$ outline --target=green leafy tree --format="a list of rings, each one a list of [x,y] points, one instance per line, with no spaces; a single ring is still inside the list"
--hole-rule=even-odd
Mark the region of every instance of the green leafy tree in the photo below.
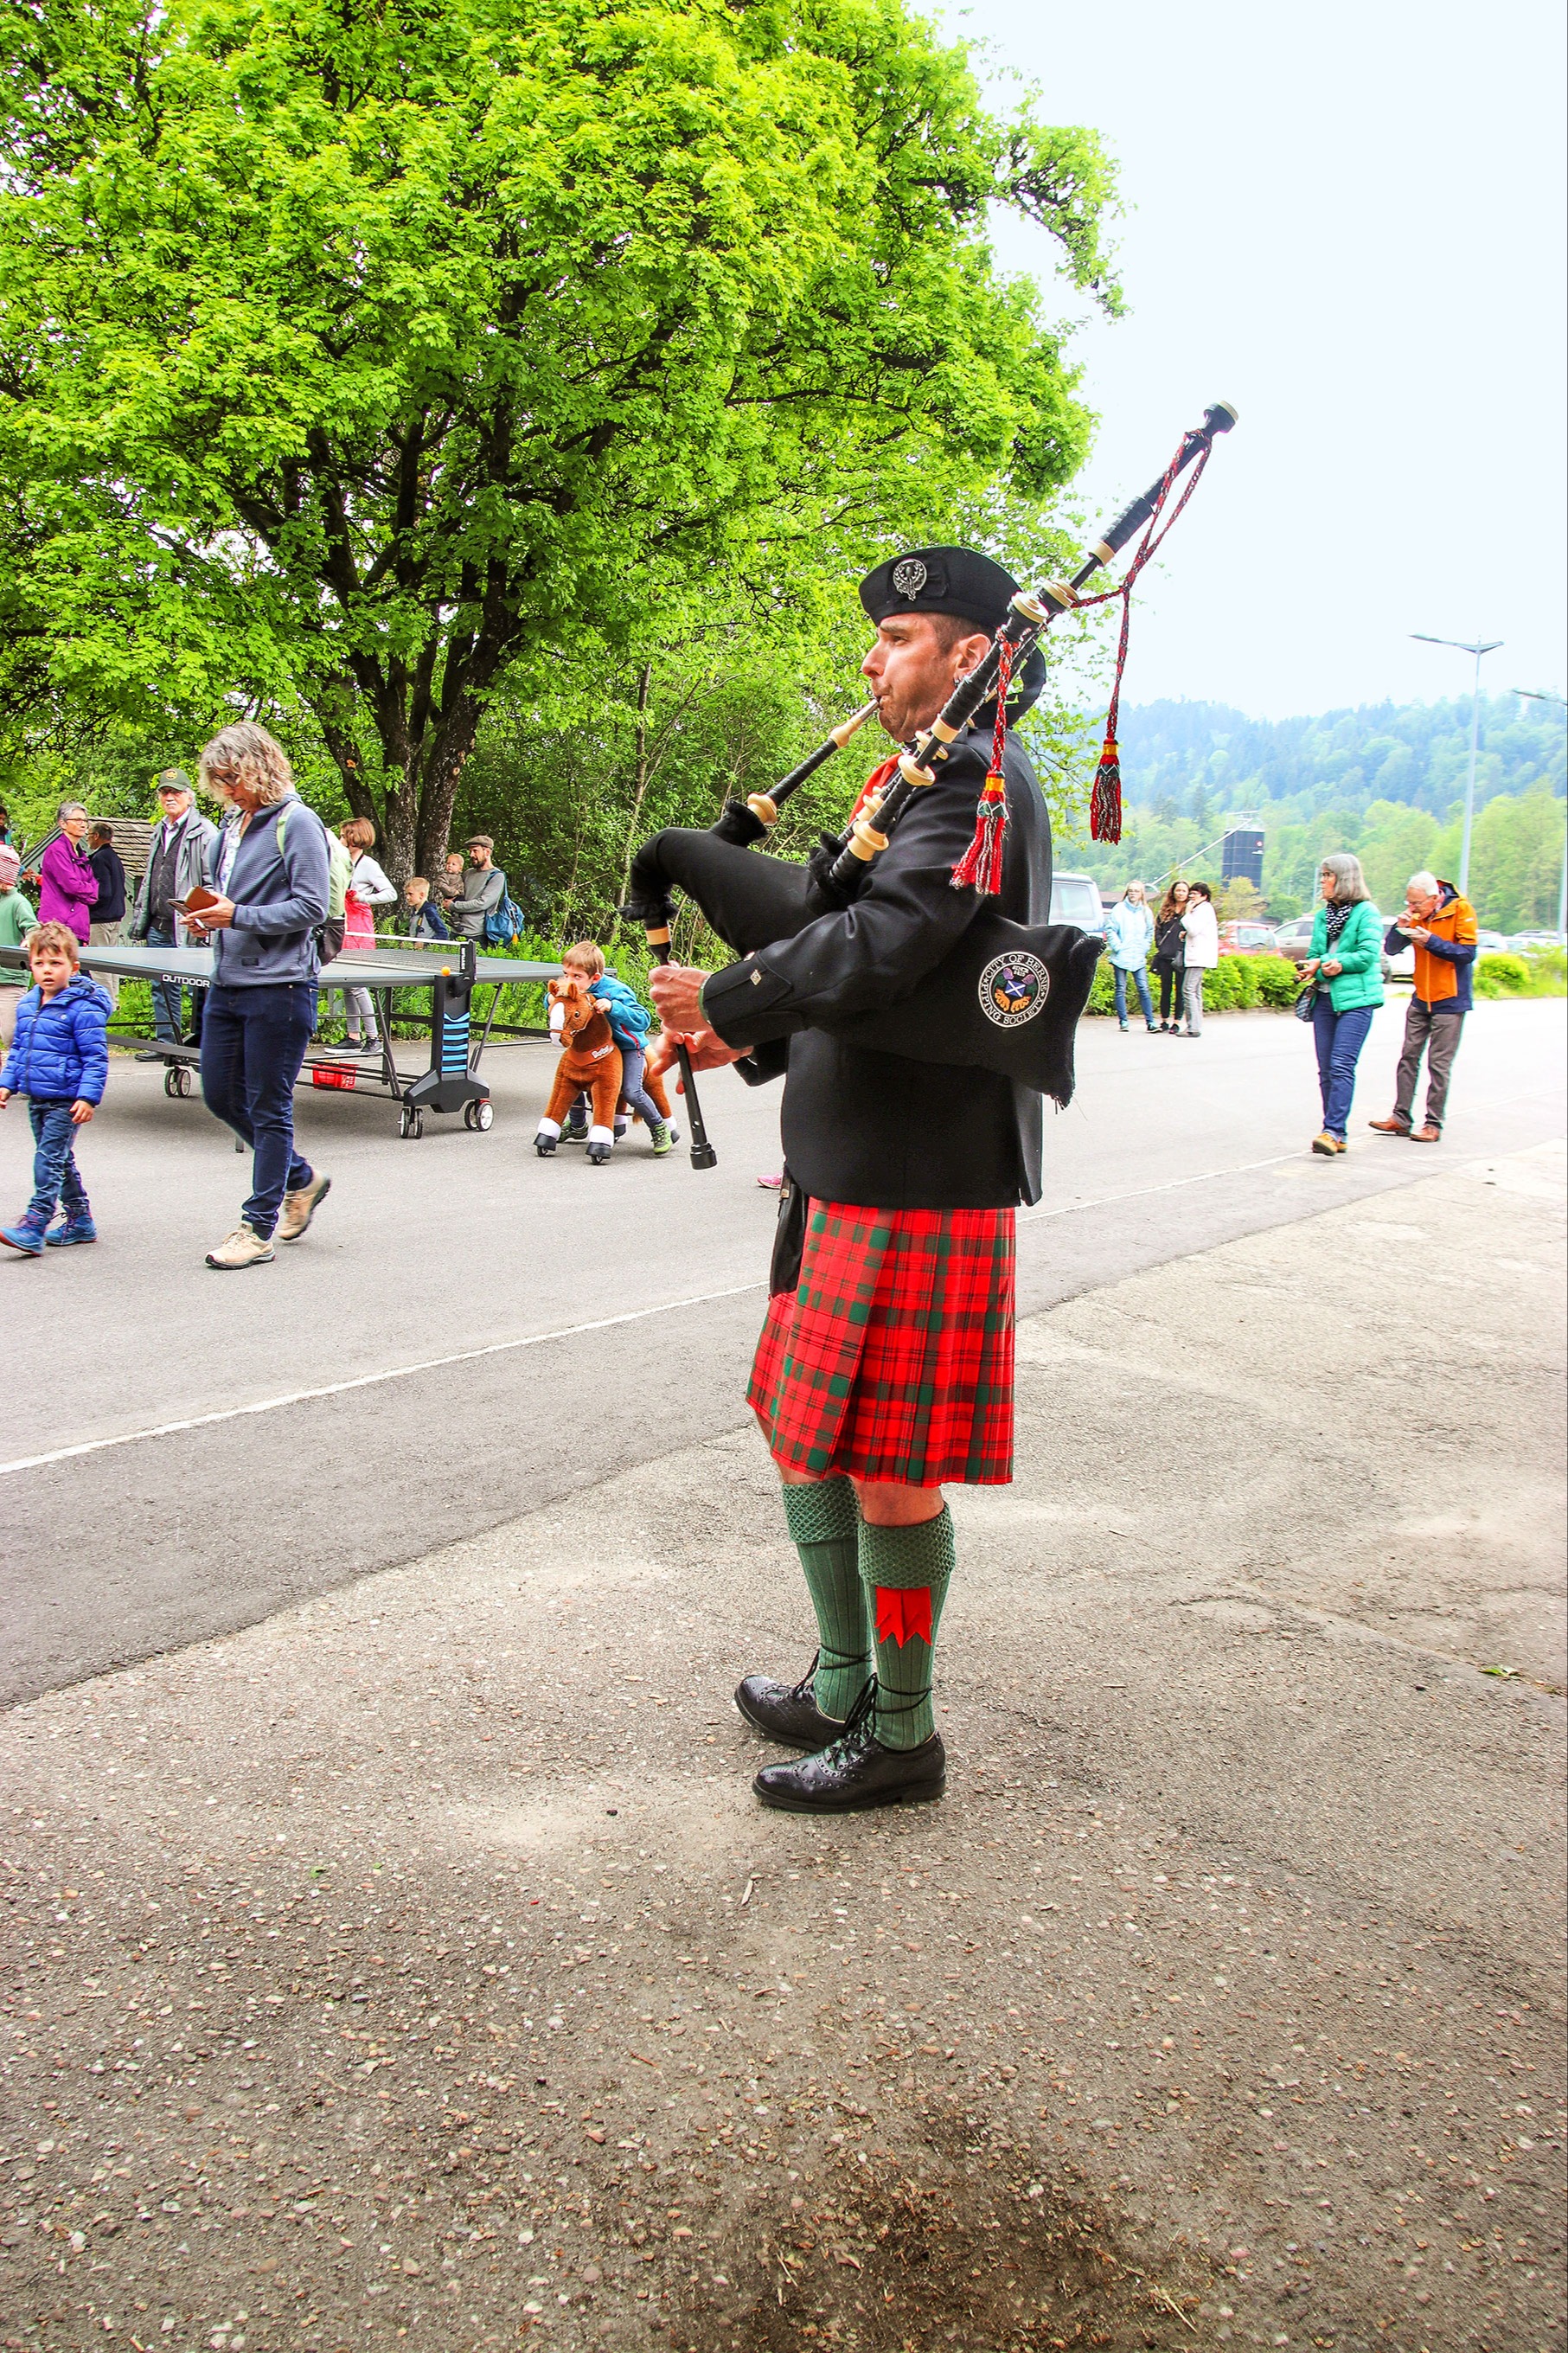
[[[1468,892],[1482,923],[1507,932],[1555,927],[1564,847],[1564,802],[1542,790],[1512,798],[1495,798],[1476,815],[1472,839]],[[1463,818],[1457,813],[1434,842],[1429,863],[1447,878],[1457,878],[1460,857]]]
[[[996,276],[985,237],[988,207],[1007,203],[1054,232],[1072,282],[1116,306],[1100,236],[1111,174],[1092,134],[988,112],[963,59],[893,0],[37,0],[4,16],[5,143],[0,183],[0,467],[20,520],[0,546],[0,603],[25,614],[54,695],[136,715],[308,712],[355,810],[379,819],[395,874],[437,858],[485,713],[510,674],[552,698],[563,658],[621,660],[629,676],[694,635],[718,580],[762,614],[814,598],[908,528],[1003,492],[1039,501],[1079,464],[1089,421],[1031,290]]]

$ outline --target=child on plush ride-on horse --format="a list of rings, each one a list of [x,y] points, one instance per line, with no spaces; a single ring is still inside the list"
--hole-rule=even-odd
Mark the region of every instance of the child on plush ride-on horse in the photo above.
[[[584,940],[566,951],[562,960],[567,976],[582,977],[606,1018],[622,1059],[621,1089],[613,1128],[614,1141],[622,1139],[630,1116],[640,1118],[647,1126],[655,1156],[666,1155],[679,1139],[679,1130],[672,1124],[668,1095],[661,1077],[646,1075],[646,1040],[652,1017],[626,983],[606,969],[603,953],[594,943]],[[588,1101],[584,1093],[571,1105],[562,1130],[563,1141],[586,1142],[590,1134]]]

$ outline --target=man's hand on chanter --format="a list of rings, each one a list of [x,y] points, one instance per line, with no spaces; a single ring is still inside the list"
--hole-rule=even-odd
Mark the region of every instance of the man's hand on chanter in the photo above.
[[[746,1049],[728,1047],[715,1031],[702,1028],[685,1038],[690,1067],[695,1073],[727,1067],[742,1058]],[[674,1031],[656,1031],[647,1047],[647,1071],[653,1077],[664,1077],[676,1063],[680,1039]],[[678,1078],[677,1092],[684,1093],[684,1083]]]
[[[710,976],[707,971],[672,962],[650,968],[648,978],[649,990],[664,1030],[688,1038],[706,1027],[700,998],[701,987]]]

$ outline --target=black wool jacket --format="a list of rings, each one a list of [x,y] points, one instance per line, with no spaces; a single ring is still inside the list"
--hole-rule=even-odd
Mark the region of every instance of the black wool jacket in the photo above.
[[[752,1050],[735,1068],[752,1084],[786,1075],[781,1125],[791,1176],[813,1198],[885,1208],[1000,1208],[1037,1201],[1041,1194],[1042,1100],[1031,1090],[982,1069],[928,1063],[855,1046],[831,1034],[834,1024],[894,1005],[944,961],[983,904],[1021,923],[1048,921],[1052,864],[1049,817],[1028,756],[1010,735],[1003,759],[1008,810],[1001,895],[994,902],[952,886],[951,874],[970,843],[989,757],[990,734],[970,730],[956,742],[934,785],[918,791],[872,868],[869,886],[851,909],[827,915],[711,976],[702,991],[706,1017],[726,1044]]]

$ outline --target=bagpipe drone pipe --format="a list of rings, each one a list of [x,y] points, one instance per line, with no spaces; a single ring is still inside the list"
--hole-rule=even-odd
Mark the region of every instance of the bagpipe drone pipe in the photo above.
[[[1073,1090],[1073,1039],[1100,951],[1099,940],[1071,925],[1015,923],[983,902],[999,890],[1006,803],[1003,745],[1006,726],[1037,700],[1045,678],[1039,638],[1061,614],[1121,598],[1123,610],[1114,685],[1091,800],[1091,836],[1121,839],[1120,776],[1115,738],[1131,586],[1196,488],[1215,438],[1237,422],[1236,409],[1216,402],[1184,438],[1165,471],[1107,528],[1072,578],[1018,592],[984,656],[956,686],[942,711],[901,754],[879,795],[863,802],[841,835],[826,837],[805,864],[753,853],[792,794],[854,735],[877,705],[868,705],[842,724],[769,794],[730,802],[710,829],[668,828],[646,843],[634,860],[626,916],[643,923],[657,958],[668,958],[675,890],[690,897],[718,936],[742,957],[797,934],[815,919],[849,908],[868,884],[876,860],[916,794],[934,785],[957,740],[976,725],[994,729],[991,764],[971,852],[953,872],[954,887],[975,886],[983,903],[940,967],[889,1008],[820,1025],[847,1042],[921,1061],[984,1067],[1065,1103]],[[1093,596],[1080,592],[1140,531],[1143,533],[1119,586]],[[1167,515],[1175,481],[1191,467],[1193,476]]]

